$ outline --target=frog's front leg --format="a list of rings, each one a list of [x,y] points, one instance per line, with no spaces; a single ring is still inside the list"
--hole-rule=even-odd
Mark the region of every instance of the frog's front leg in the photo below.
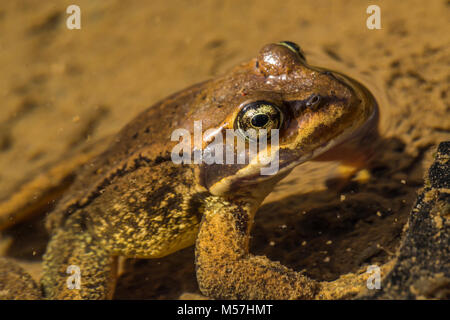
[[[44,272],[41,282],[45,298],[50,299],[111,299],[113,293],[115,282],[117,266],[117,258],[112,256],[110,252],[103,247],[90,233],[83,222],[82,218],[75,215],[68,220],[63,228],[58,229],[51,238],[44,256]]]
[[[367,183],[371,176],[369,170],[371,166],[371,162],[378,148],[381,147],[381,141],[378,129],[378,123],[379,113],[376,107],[373,114],[365,124],[354,132],[351,138],[313,159],[315,161],[336,161],[340,162],[338,169],[339,176],[334,183],[336,189],[340,189],[351,179],[361,183]]]
[[[254,256],[249,253],[249,242],[251,226],[253,221],[253,210],[244,205],[230,203],[218,197],[211,197],[207,199],[196,244],[196,269],[199,286],[203,294],[213,298],[238,299],[313,299],[319,288],[318,283],[276,262],[270,261],[266,256]]]

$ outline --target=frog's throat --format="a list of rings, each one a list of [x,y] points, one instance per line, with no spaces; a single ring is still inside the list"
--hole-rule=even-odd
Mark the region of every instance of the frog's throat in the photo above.
[[[358,122],[348,128],[341,134],[335,138],[309,152],[300,155],[285,161],[280,159],[278,171],[273,175],[261,176],[261,164],[254,162],[249,164],[232,175],[223,178],[209,187],[209,191],[214,195],[222,195],[233,192],[242,187],[263,182],[266,180],[273,180],[275,176],[284,176],[295,167],[307,161],[314,159],[327,151],[356,137],[364,135],[366,131],[372,130],[374,126],[377,126],[378,120],[378,106],[375,99],[368,89],[354,79],[347,78],[348,84],[352,86],[356,92],[360,93],[362,103],[361,108],[366,108],[370,114],[368,118],[362,123]],[[272,156],[276,153],[269,152]]]

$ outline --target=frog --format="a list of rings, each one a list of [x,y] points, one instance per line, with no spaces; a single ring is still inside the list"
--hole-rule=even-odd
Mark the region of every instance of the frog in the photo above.
[[[317,299],[329,284],[320,282],[264,256],[254,255],[248,250],[257,209],[278,183],[296,167],[308,161],[339,161],[356,172],[367,166],[372,152],[372,141],[378,137],[378,105],[372,93],[361,83],[345,74],[309,64],[301,47],[290,40],[264,45],[255,57],[236,66],[225,74],[189,87],[166,98],[145,110],[120,130],[105,151],[89,160],[79,171],[74,181],[47,217],[46,224],[50,238],[43,260],[43,273],[40,283],[43,299],[113,299],[120,258],[150,259],[163,257],[190,246],[195,246],[195,270],[200,293],[214,299]],[[246,144],[264,137],[276,156],[278,168],[275,173],[264,175],[260,170],[268,165],[259,161],[236,163],[174,162],[173,150],[180,142],[171,137],[174,129],[183,128],[194,135],[196,121],[201,121],[203,132],[214,132],[214,136],[224,136],[227,129],[237,133],[234,138]],[[213,142],[211,138],[201,140],[201,147],[206,150]],[[78,286],[70,283],[73,269],[78,273]],[[270,146],[272,130],[279,136],[277,143]],[[0,281],[7,288],[8,277],[4,276]],[[37,288],[26,283],[22,287]],[[2,261],[4,271],[8,262]]]

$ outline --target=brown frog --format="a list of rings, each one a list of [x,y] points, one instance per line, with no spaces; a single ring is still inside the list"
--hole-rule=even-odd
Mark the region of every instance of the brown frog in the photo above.
[[[221,77],[190,87],[163,100],[142,113],[121,130],[107,150],[83,167],[74,183],[46,220],[51,238],[44,256],[44,273],[40,283],[46,299],[103,299],[112,297],[116,278],[118,257],[158,258],[195,244],[196,273],[201,292],[211,298],[272,299],[318,299],[324,285],[265,257],[249,254],[249,241],[255,213],[261,203],[279,181],[291,172],[294,167],[308,160],[339,160],[358,171],[369,157],[371,141],[377,136],[378,108],[375,99],[363,85],[343,74],[309,65],[298,45],[288,41],[263,46],[256,58],[240,65]],[[237,139],[247,144],[267,130],[278,130],[279,144],[272,147],[269,140],[267,150],[272,148],[277,156],[279,167],[275,174],[262,175],[259,170],[268,164],[250,160],[243,164],[177,164],[172,161],[172,151],[179,142],[170,138],[175,128],[184,128],[194,134],[194,121],[202,120],[202,131],[214,129],[215,136],[224,135],[227,129],[235,130]],[[80,287],[68,286],[68,266],[75,266],[80,272]],[[204,138],[201,148],[207,148],[213,140]],[[246,129],[255,129],[256,137],[246,135]],[[8,261],[0,263],[0,273],[7,268]]]

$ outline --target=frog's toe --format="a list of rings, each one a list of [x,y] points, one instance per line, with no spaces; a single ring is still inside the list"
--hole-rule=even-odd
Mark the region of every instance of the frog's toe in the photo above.
[[[36,300],[41,298],[41,292],[38,286],[34,281],[29,274],[28,274],[16,263],[13,260],[5,258],[0,258],[0,300]]]

